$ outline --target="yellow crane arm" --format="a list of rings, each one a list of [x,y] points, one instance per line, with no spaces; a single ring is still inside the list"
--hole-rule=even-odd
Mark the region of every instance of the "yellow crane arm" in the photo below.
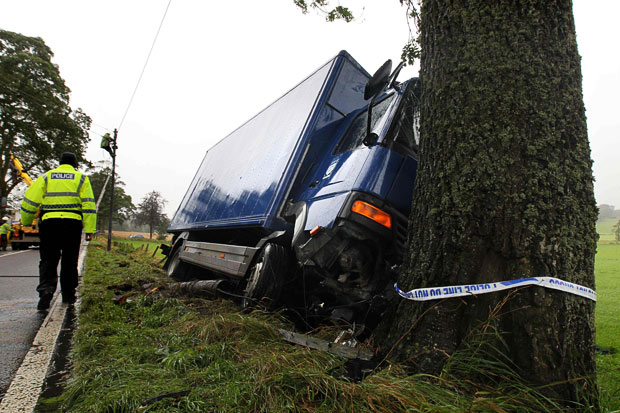
[[[30,176],[25,172],[23,170],[23,166],[19,160],[15,157],[12,155],[10,155],[11,161],[10,166],[13,171],[23,179],[26,184],[27,184],[29,188],[34,182]]]

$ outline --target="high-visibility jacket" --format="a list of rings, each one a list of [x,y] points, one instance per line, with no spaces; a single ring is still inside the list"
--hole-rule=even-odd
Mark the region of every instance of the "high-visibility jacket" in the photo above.
[[[11,230],[11,226],[7,223],[3,223],[5,224],[0,225],[0,235],[4,235],[8,234]]]
[[[63,218],[83,220],[84,229],[85,233],[94,233],[96,229],[96,207],[93,192],[88,177],[67,164],[62,164],[58,168],[51,170],[40,176],[28,189],[21,204],[21,221],[23,225],[31,225],[38,208],[40,207],[40,219],[44,221],[51,218]]]

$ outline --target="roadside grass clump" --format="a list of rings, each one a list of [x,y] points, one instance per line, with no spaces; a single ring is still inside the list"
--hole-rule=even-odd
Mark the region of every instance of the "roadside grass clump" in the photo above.
[[[338,356],[285,343],[280,338],[278,329],[294,329],[292,323],[279,314],[259,309],[244,313],[233,300],[175,296],[167,286],[170,282],[151,256],[119,242],[109,254],[103,245],[95,242],[89,248],[72,358],[73,368],[58,410],[72,412],[289,412],[329,412],[342,411],[365,412],[430,411],[562,411],[562,406],[524,383],[515,369],[504,356],[501,338],[489,323],[482,327],[461,350],[452,355],[439,376],[411,374],[401,366],[385,362],[360,381],[351,380],[347,373],[350,362]],[[316,333],[326,338],[334,336],[340,329],[331,326]]]

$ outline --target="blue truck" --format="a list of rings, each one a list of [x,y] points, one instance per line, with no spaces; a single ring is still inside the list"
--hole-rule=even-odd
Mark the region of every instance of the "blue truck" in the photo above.
[[[401,83],[396,80],[402,64],[392,72],[389,60],[372,76],[343,50],[292,89],[208,150],[167,230],[174,234],[165,266],[169,275],[178,280],[203,279],[215,281],[212,285],[235,290],[245,307],[260,301],[269,305],[279,304],[300,308],[307,317],[328,317],[369,326],[378,318],[392,295],[395,272],[402,261],[406,246],[408,214],[410,210],[417,166],[419,135],[419,82],[416,77]]]

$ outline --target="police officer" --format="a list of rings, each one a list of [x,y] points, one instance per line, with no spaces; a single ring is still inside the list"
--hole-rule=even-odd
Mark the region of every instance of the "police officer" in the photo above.
[[[2,225],[0,225],[0,244],[3,251],[6,251],[8,240],[9,234],[11,230],[11,226],[8,222],[9,218],[5,216],[5,217],[2,218]]]
[[[58,275],[56,270],[62,255],[60,277],[62,299],[63,303],[73,303],[75,299],[75,290],[78,284],[78,271],[77,267],[82,229],[84,229],[87,241],[91,240],[96,228],[96,207],[92,189],[88,177],[75,169],[78,165],[75,154],[67,152],[62,154],[59,167],[42,174],[27,191],[21,204],[21,221],[23,225],[31,225],[38,208],[40,208],[39,223],[40,246],[39,281],[37,289],[39,296],[38,310],[43,311],[48,309],[57,285]]]

